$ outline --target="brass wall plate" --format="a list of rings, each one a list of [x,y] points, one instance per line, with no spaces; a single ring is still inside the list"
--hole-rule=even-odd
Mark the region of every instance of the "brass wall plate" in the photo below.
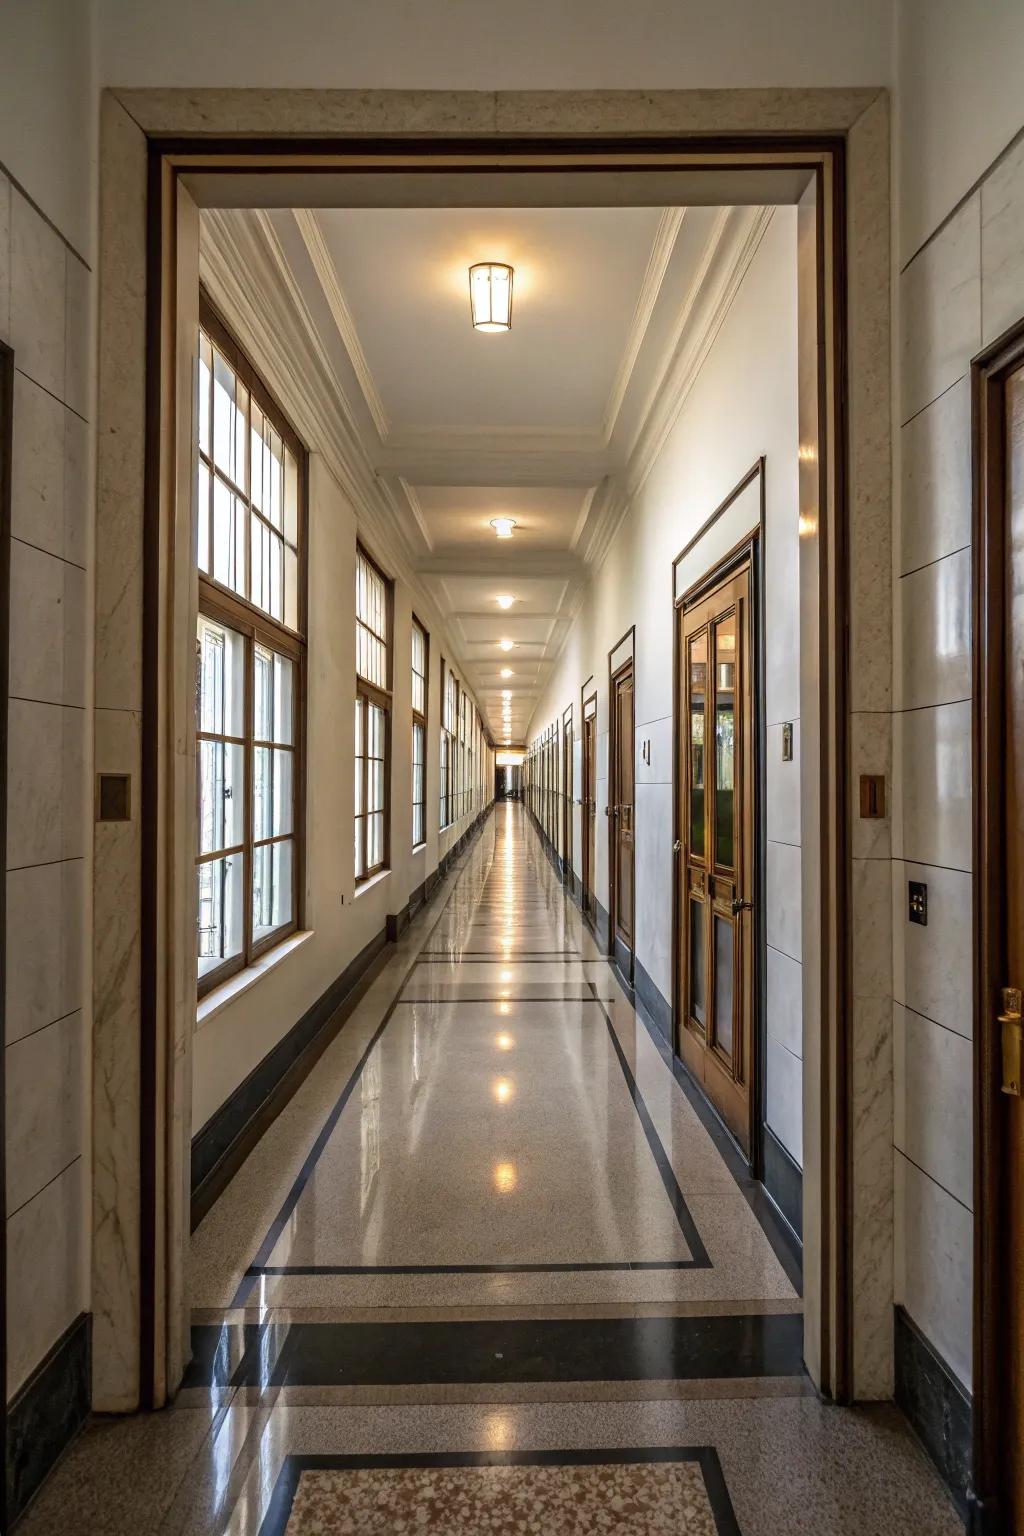
[[[860,779],[860,819],[885,819],[885,775],[875,775],[861,774]]]

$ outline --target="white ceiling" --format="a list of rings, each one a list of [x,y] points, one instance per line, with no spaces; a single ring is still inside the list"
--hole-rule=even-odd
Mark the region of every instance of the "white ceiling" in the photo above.
[[[393,514],[405,552],[434,599],[496,743],[505,743],[502,691],[512,695],[512,742],[526,742],[538,700],[581,599],[588,572],[602,558],[631,495],[658,449],[764,227],[760,208],[351,208],[203,215],[213,235],[230,240],[238,220],[250,220],[274,255],[334,380],[340,403]],[[482,260],[509,261],[515,268],[512,330],[502,334],[475,333],[469,320],[468,267]],[[489,524],[500,514],[516,518],[515,536],[499,542]],[[516,600],[506,613],[495,600],[504,593]]]

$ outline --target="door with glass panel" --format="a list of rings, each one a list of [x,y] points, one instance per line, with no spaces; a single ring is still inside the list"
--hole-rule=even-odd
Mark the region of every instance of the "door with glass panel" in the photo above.
[[[678,608],[679,838],[675,849],[679,860],[677,1049],[745,1151],[750,1152],[753,1033],[753,959],[752,920],[754,831],[751,583],[749,562],[693,602],[683,601]]]
[[[585,913],[592,918],[596,916],[596,750],[597,700],[595,695],[584,702],[583,738],[582,791],[581,799],[583,834],[582,863],[583,885],[583,904]]]

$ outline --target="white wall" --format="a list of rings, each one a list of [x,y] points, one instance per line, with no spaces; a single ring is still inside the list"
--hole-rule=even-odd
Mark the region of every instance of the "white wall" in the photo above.
[[[4,6],[0,30],[0,168],[0,243],[0,338],[14,348],[14,396],[7,883],[7,981],[6,1004],[8,1395],[13,1395],[77,1316],[90,1305],[89,1246],[91,1225],[90,1112],[90,907],[92,834],[91,769],[91,629],[93,328],[90,272],[82,258],[92,261],[96,144],[90,4],[71,7],[56,0],[16,0]]]
[[[785,85],[879,85],[889,81],[889,0],[781,0],[769,7],[752,0],[638,0],[626,7],[617,0],[523,0],[511,11],[493,11],[467,0],[428,6],[417,0],[293,0],[288,9],[288,48],[281,48],[281,9],[273,0],[176,0],[172,7],[154,0],[101,0],[102,83],[120,86],[272,86],[466,88],[674,88]]]
[[[972,1081],[972,901],[971,646],[971,415],[969,369],[971,357],[1024,314],[1024,142],[1002,153],[1024,126],[1024,11],[1011,0],[966,7],[955,0],[900,0],[896,154],[899,174],[896,244],[905,268],[898,280],[894,573],[893,894],[895,1093],[895,1295],[966,1387],[971,1385],[973,1194]],[[928,885],[928,926],[910,925],[907,914],[909,879]]]
[[[531,742],[574,701],[578,738],[580,686],[593,673],[598,689],[598,777],[597,894],[608,907],[606,822],[608,733],[607,651],[635,622],[636,792],[636,957],[667,1000],[672,997],[672,751],[673,558],[761,455],[766,455],[766,719],[768,726],[768,1123],[798,1162],[802,1161],[802,1095],[799,760],[799,634],[797,621],[798,489],[796,209],[777,209],[736,298],[649,478],[636,496],[600,570],[596,573],[530,727]],[[781,761],[781,726],[794,721],[794,759]],[[640,747],[649,738],[651,765],[644,762]],[[581,870],[578,834],[574,842],[574,868]]]

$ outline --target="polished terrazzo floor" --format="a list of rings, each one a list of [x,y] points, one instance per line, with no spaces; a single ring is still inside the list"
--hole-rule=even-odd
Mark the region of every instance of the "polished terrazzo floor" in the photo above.
[[[798,1270],[725,1140],[673,1069],[655,1029],[636,1011],[560,884],[520,806],[502,804],[390,956],[323,1057],[196,1232],[193,1245],[194,1359],[174,1407],[161,1414],[91,1424],[24,1519],[27,1533],[156,1531],[194,1536],[332,1536],[336,1532],[472,1532],[783,1533],[955,1532],[961,1526],[937,1478],[895,1410],[843,1411],[820,1405],[803,1372]]]

